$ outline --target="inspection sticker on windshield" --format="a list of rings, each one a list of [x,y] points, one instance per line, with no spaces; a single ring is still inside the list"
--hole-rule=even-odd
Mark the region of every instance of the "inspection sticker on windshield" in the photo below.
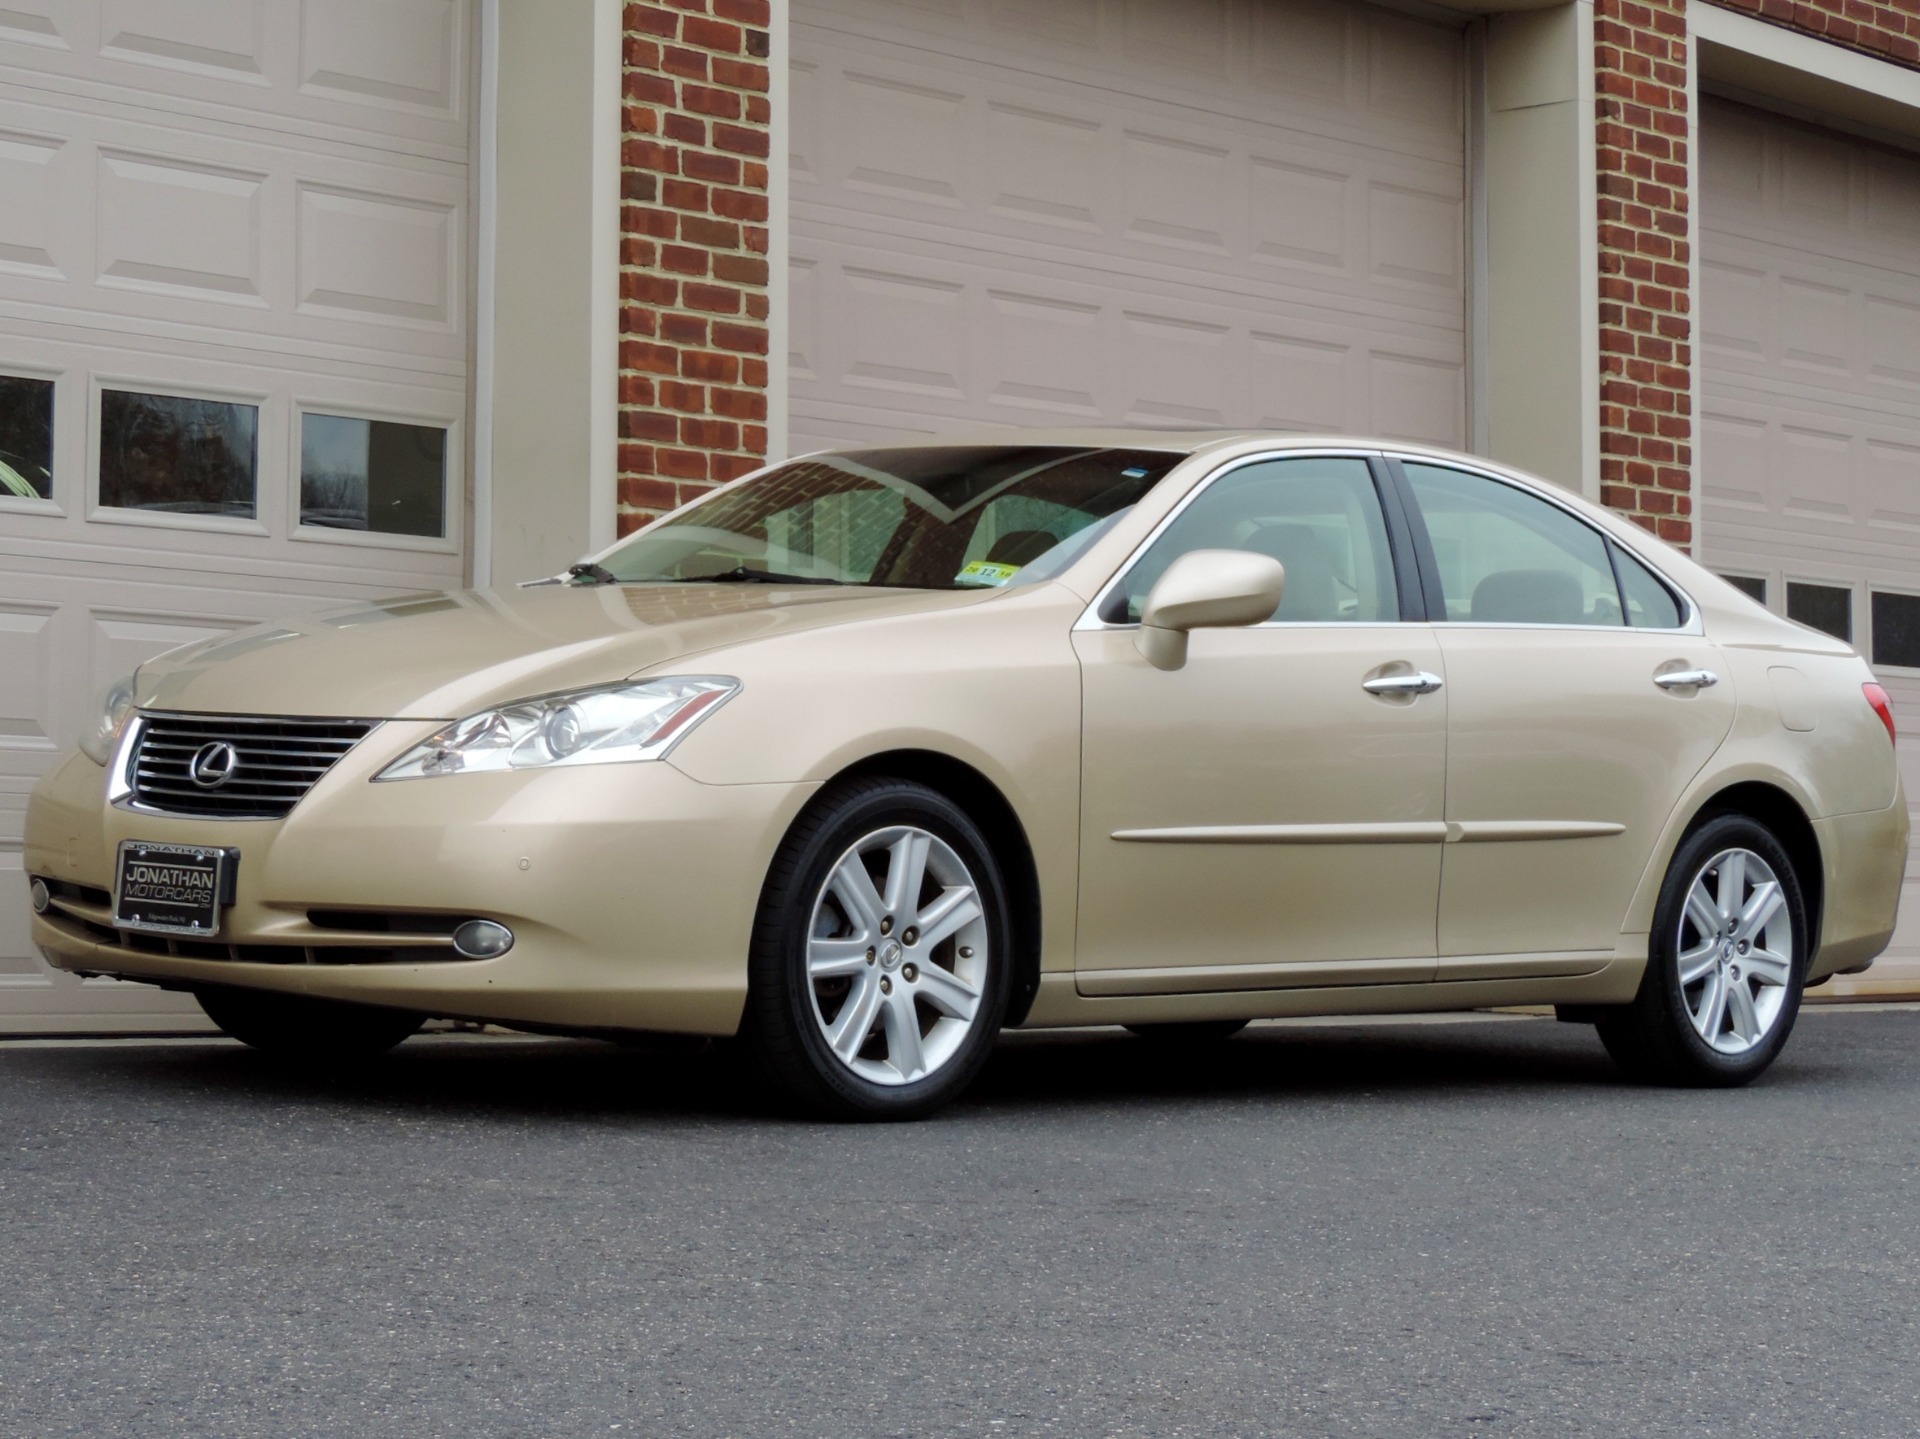
[[[234,902],[234,871],[239,851],[222,848],[123,841],[120,846],[113,921],[118,928],[166,934],[208,936],[218,932],[222,907]]]
[[[956,583],[970,583],[986,586],[1001,586],[1007,584],[1019,570],[1020,566],[984,560],[968,563],[956,576]]]

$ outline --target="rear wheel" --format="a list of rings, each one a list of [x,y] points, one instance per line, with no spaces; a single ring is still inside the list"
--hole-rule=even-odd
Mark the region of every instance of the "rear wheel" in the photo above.
[[[1769,830],[1746,816],[1722,815],[1703,824],[1682,843],[1671,864],[1656,909],[1647,970],[1634,1003],[1599,1018],[1597,1031],[1612,1057],[1629,1075],[1653,1082],[1697,1086],[1732,1086],[1750,1082],[1770,1065],[1786,1042],[1799,1008],[1809,950],[1805,901],[1789,855]]]
[[[199,989],[195,995],[204,1012],[227,1035],[277,1057],[307,1061],[365,1058],[386,1052],[417,1032],[427,1016],[416,1013],[265,991],[224,988]]]
[[[853,780],[826,795],[797,821],[770,870],[756,924],[743,1037],[778,1089],[803,1108],[841,1118],[916,1118],[951,1100],[976,1075],[994,1043],[1005,1008],[1011,957],[1009,905],[1001,872],[984,836],[963,810],[937,791],[898,779]]]

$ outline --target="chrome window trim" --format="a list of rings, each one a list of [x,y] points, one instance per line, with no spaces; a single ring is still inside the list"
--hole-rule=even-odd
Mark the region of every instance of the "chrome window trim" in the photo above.
[[[1309,459],[1340,458],[1367,461],[1381,456],[1381,450],[1356,447],[1318,447],[1310,448],[1290,448],[1239,455],[1222,462],[1218,468],[1201,478],[1130,552],[1072,626],[1072,631],[1133,631],[1139,628],[1138,622],[1111,624],[1100,619],[1100,610],[1144,554],[1196,499],[1227,475],[1246,465],[1290,458]],[[1346,630],[1370,627],[1398,627],[1409,622],[1401,620],[1377,621],[1267,621],[1257,625],[1236,627],[1246,629],[1331,629]],[[1387,523],[1383,505],[1382,522]]]

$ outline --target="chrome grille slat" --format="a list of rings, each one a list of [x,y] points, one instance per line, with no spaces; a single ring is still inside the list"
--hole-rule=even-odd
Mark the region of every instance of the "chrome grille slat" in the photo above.
[[[339,760],[376,727],[378,722],[248,716],[152,714],[142,716],[142,726],[127,777],[135,807],[196,818],[275,819],[284,817]],[[240,760],[230,780],[214,789],[196,785],[189,774],[192,758],[208,743],[231,743]]]

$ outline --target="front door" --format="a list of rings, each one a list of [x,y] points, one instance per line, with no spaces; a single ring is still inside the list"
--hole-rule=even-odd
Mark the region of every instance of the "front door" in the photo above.
[[[1212,480],[1146,550],[1101,607],[1102,626],[1075,633],[1084,686],[1082,874],[1078,959],[1082,992],[1113,994],[1420,980],[1432,973],[1444,819],[1446,700],[1441,653],[1429,625],[1402,622],[1393,547],[1368,462],[1355,456],[1250,461]],[[1184,667],[1166,672],[1149,665],[1135,646],[1139,608],[1154,580],[1183,552],[1222,548],[1252,549],[1281,559],[1288,577],[1274,620],[1251,628],[1194,631]]]
[[[1569,511],[1498,479],[1448,467],[1409,463],[1403,467],[1444,596],[1446,619],[1434,627],[1445,659],[1449,706],[1445,851],[1438,934],[1443,976],[1447,957],[1539,955],[1539,973],[1582,967],[1564,955],[1613,953],[1633,894],[1680,793],[1716,750],[1733,722],[1733,686],[1677,683],[1705,669],[1724,682],[1727,668],[1704,637],[1683,627],[1684,605],[1643,564]]]

